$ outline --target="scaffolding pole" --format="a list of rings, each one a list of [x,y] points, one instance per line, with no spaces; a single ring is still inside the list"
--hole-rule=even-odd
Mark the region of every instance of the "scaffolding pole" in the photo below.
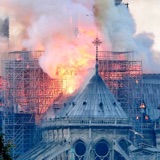
[[[48,108],[56,98],[57,98],[62,94],[64,98],[64,91],[67,87],[66,79],[58,78],[54,79],[49,77],[46,73],[45,74],[39,65],[38,58],[43,54],[45,54],[41,51],[37,51],[33,52],[29,51],[17,51],[13,52],[9,52],[6,59],[4,59],[3,64],[4,68],[3,75],[4,80],[3,81],[3,90],[2,88],[3,96],[3,108],[1,112],[1,120],[0,120],[3,130],[4,135],[5,133],[5,143],[12,143],[15,147],[12,148],[12,155],[13,159],[22,154],[32,147],[35,141],[40,139],[41,137],[37,138],[36,126],[37,116],[39,117],[45,113]],[[65,83],[65,86],[62,84]]]
[[[36,52],[24,51],[21,51],[17,52],[10,52],[8,56],[12,58],[8,60],[5,60],[5,73],[4,77],[5,77],[8,84],[4,87],[6,88],[5,95],[5,106],[7,106],[13,111],[14,109],[14,112],[21,111],[29,113],[43,114],[48,108],[48,107],[58,95],[62,93],[64,89],[62,85],[63,81],[62,79],[55,79],[51,78],[45,73],[43,71],[40,67],[38,62],[38,58],[44,53],[39,51]],[[13,106],[15,107],[10,107]]]
[[[117,99],[121,104],[122,107],[129,117],[130,117],[134,127],[138,132],[142,133],[142,130],[141,123],[136,123],[137,117],[141,117],[140,107],[142,100],[142,62],[140,61],[135,61],[133,58],[133,52],[119,52],[103,51],[99,51],[98,53],[99,67],[99,72],[106,84]]]

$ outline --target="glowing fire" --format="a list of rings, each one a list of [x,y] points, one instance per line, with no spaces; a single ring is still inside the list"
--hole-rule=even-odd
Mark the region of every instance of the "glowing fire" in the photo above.
[[[57,71],[56,75],[60,78],[62,79],[62,88],[63,88],[65,93],[67,94],[71,94],[72,93],[77,89],[79,88],[81,83],[82,83],[83,79],[83,78],[87,73],[85,69],[87,65],[87,60],[85,59],[81,59],[83,60],[75,61],[76,62],[72,61],[71,62],[69,65],[60,65],[57,67]]]
[[[76,89],[71,87],[73,86],[69,87],[67,91],[68,91],[68,94],[72,94],[74,91]]]

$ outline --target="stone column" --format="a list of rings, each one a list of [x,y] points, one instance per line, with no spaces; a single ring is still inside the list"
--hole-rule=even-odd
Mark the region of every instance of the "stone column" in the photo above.
[[[90,127],[89,130],[89,139],[92,139],[92,131]]]
[[[68,126],[68,142],[71,138],[70,135],[71,137],[70,132],[70,128]]]

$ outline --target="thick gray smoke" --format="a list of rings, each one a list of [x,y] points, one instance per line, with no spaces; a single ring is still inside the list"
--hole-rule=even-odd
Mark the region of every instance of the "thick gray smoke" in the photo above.
[[[153,58],[153,52],[154,36],[150,33],[146,33],[136,34],[136,27],[135,22],[132,16],[128,10],[126,6],[122,5],[118,6],[119,7],[115,6],[113,1],[102,1],[96,0],[96,8],[95,13],[96,19],[100,28],[101,28],[107,39],[111,44],[112,50],[115,51],[134,51],[135,58],[143,61],[143,66],[144,72],[154,72],[158,71],[157,69],[157,65],[154,59]]]
[[[155,41],[154,46],[155,49],[159,50],[159,46],[160,38],[159,36],[160,32],[159,28],[160,24],[160,20],[159,22],[160,16],[159,11],[160,5],[160,1],[158,0],[124,0],[125,3],[129,2],[129,9],[130,11],[133,15],[136,23],[136,27],[137,33],[140,33],[144,31],[146,32],[150,32],[154,33],[155,37]]]
[[[144,71],[149,72],[156,71],[155,63],[153,57],[152,58],[153,52],[152,47],[154,42],[152,34],[144,33],[136,35],[136,27],[132,16],[125,5],[115,6],[114,4],[114,0],[60,0],[57,1],[53,0],[6,0],[0,0],[1,5],[0,9],[5,15],[10,17],[11,23],[11,46],[13,49],[19,47],[19,49],[25,47],[34,50],[36,49],[41,50],[45,50],[45,54],[40,59],[40,64],[44,71],[48,73],[52,77],[56,76],[56,72],[57,66],[72,66],[77,71],[81,70],[82,71],[93,66],[94,53],[94,49],[91,43],[96,36],[98,35],[102,40],[106,50],[121,51],[135,51],[135,57],[143,61]],[[80,81],[84,78],[77,76],[75,81]]]
[[[2,9],[4,13],[9,16],[11,20],[11,24],[12,28],[17,28],[17,31],[12,32],[10,40],[10,45],[14,50],[14,46],[19,46],[20,49],[24,47],[30,50],[44,50],[45,54],[40,58],[39,62],[42,69],[52,77],[55,77],[57,72],[57,67],[59,67],[61,71],[58,76],[62,76],[66,72],[65,68],[70,68],[69,72],[75,73],[74,79],[70,81],[71,85],[76,86],[83,81],[83,76],[87,75],[87,68],[91,67],[93,63],[94,55],[92,42],[96,35],[100,35],[94,21],[93,10],[92,10],[94,2],[93,0],[86,1],[74,0],[60,0],[56,1],[50,0],[45,1],[43,0],[34,1],[30,0],[13,0],[15,1],[7,0],[0,0],[3,7]],[[19,39],[20,44],[15,45],[15,37]],[[81,74],[76,74],[76,72],[81,72]]]

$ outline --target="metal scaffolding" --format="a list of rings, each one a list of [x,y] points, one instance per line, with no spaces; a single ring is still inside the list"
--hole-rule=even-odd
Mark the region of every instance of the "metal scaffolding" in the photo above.
[[[5,132],[5,143],[9,143],[12,144],[12,149],[11,151],[13,159],[15,159],[23,153],[24,153],[29,150],[33,146],[35,142],[34,138],[35,134],[34,133],[36,129],[35,121],[35,117],[33,114],[23,113],[18,113],[14,114],[10,113],[6,113],[4,128]]]
[[[20,51],[18,52],[10,52],[9,55],[10,59],[9,60],[5,60],[5,69],[4,73],[5,73],[4,77],[5,77],[7,83],[5,86],[5,106],[9,107],[14,106],[10,109],[13,109],[15,113],[21,111],[29,113],[43,114],[48,108],[48,107],[54,100],[55,99],[62,94],[64,89],[62,84],[64,80],[60,79],[53,79],[51,78],[45,73],[43,71],[40,67],[38,62],[38,58],[44,53],[40,51],[33,52],[29,51]]]
[[[128,115],[132,115],[135,120],[137,118],[136,117],[140,116],[140,104],[142,100],[142,62],[140,61],[135,61],[133,58],[133,52],[117,52],[99,51],[98,54],[99,66],[99,70],[100,74],[106,83],[109,88],[115,96],[120,103],[121,103],[122,107]]]
[[[0,124],[2,128],[3,133],[5,133],[5,143],[11,142],[15,146],[12,150],[12,155],[13,159],[22,154],[32,147],[36,141],[40,140],[42,134],[37,135],[37,128],[36,123],[38,123],[39,119],[48,108],[54,101],[65,97],[66,92],[64,91],[67,87],[67,81],[66,77],[57,79],[50,78],[40,67],[38,61],[39,57],[44,53],[41,51],[37,51],[33,52],[29,51],[16,51],[14,52],[9,52],[7,58],[3,62],[4,69],[3,74],[3,86],[1,90],[3,96],[1,96],[1,107]]]

